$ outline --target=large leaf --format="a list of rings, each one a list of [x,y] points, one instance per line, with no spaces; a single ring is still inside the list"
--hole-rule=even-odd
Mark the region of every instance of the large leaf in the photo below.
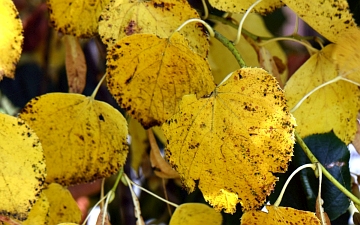
[[[119,168],[124,164],[128,152],[126,139],[127,137],[127,124],[121,113],[111,106],[104,102],[94,100],[93,98],[77,94],[51,93],[33,99],[25,106],[20,115],[38,134],[43,146],[45,155],[47,162],[47,170],[48,174],[46,182],[50,183],[55,182],[67,185],[91,181],[100,178],[107,177],[118,171]]]
[[[223,11],[238,13],[242,13],[246,12],[249,7],[256,1],[252,0],[234,0],[230,1],[222,0],[209,0],[210,3],[213,7]],[[254,11],[263,14],[267,14],[284,5],[283,4],[280,0],[264,0],[258,4],[254,9]]]
[[[209,66],[206,59],[191,51],[184,37],[178,33],[174,33],[170,39],[164,38],[160,38],[152,34],[136,34],[123,38],[114,45],[107,57],[108,88],[119,104],[123,108],[136,119],[146,128],[161,124],[174,114],[179,101],[184,94],[195,94],[199,97],[209,93],[215,87]]]
[[[350,191],[350,182],[349,159],[350,155],[346,145],[332,132],[329,133],[312,135],[304,139],[304,141],[319,161],[340,183]],[[350,202],[348,198],[325,177],[323,177],[321,196],[324,201],[323,207],[331,220],[334,220],[344,213],[348,208]],[[305,170],[300,172],[303,177],[302,180],[304,187],[308,189],[310,186],[312,190],[308,190],[307,197],[310,207],[314,207],[318,188],[318,178],[316,178],[313,171],[309,170]],[[295,145],[295,151],[294,162],[299,166],[310,162],[299,145]],[[310,208],[308,209],[314,211],[316,208]]]
[[[214,90],[209,96],[199,99],[194,95],[187,95],[183,97],[178,112],[162,126],[164,133],[168,140],[166,153],[169,161],[178,172],[184,184],[190,192],[194,191],[197,182],[206,200],[218,210],[225,209],[225,212],[233,213],[237,203],[241,203],[245,210],[253,209],[262,205],[273,189],[276,179],[272,172],[285,172],[292,155],[294,124],[294,120],[287,108],[283,92],[278,86],[276,81],[269,73],[259,68],[244,68],[232,73],[228,80]]]
[[[10,217],[19,220],[25,220],[27,217],[30,209],[34,204],[39,195],[44,183],[46,174],[45,165],[45,160],[42,147],[39,138],[34,132],[23,120],[4,114],[0,114],[0,186],[0,216]]]

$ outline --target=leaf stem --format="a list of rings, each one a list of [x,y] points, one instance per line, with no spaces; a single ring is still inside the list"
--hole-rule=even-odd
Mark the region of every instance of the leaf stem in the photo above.
[[[342,78],[342,77],[340,76],[338,76],[318,86],[309,92],[290,110],[291,113],[295,112],[308,97],[316,91],[328,85],[336,82],[343,79]]]
[[[175,30],[174,33],[180,31],[183,27],[192,22],[197,22],[201,23],[206,27],[208,31],[210,36],[213,37],[215,36],[214,31],[211,26],[204,21],[200,19],[196,18],[192,18],[194,19],[190,19],[186,21]],[[169,39],[170,39],[173,34],[171,35],[170,35]]]
[[[316,165],[312,163],[310,164],[306,164],[299,167],[293,172],[292,173],[288,178],[283,187],[279,195],[279,196],[273,205],[277,207],[279,206],[282,200],[282,198],[289,183],[293,177],[294,176],[300,171],[303,169],[311,167],[314,171],[316,169]]]
[[[204,15],[202,17],[203,20],[206,20],[208,18],[209,14],[208,8],[206,2],[206,0],[202,0],[202,2],[204,10]]]
[[[239,24],[237,36],[233,43],[235,44],[233,45],[237,45],[240,42],[242,29],[244,22],[246,18],[255,6],[259,4],[262,0],[258,0],[255,2],[249,7],[244,15],[241,20]]]
[[[107,74],[105,73],[97,85],[93,92],[91,96],[92,99],[95,99],[95,97],[98,91],[101,86],[101,85],[105,79],[105,78]]]
[[[322,173],[342,192],[356,204],[354,205],[360,205],[360,200],[349,191],[333,177],[317,159],[312,153],[305,143],[296,131],[295,132],[295,136],[297,143],[298,144],[299,144],[304,151],[305,153],[312,163],[319,163]]]
[[[278,38],[273,38],[266,41],[262,42],[257,45],[262,46],[263,46],[272,42],[277,41],[292,41],[300,44],[304,46],[310,50],[310,51],[315,53],[319,51],[319,50],[311,46],[311,45],[300,40],[295,39],[292,37],[276,37]]]
[[[221,42],[224,46],[228,48],[228,49],[234,56],[236,60],[241,68],[246,67],[246,65],[239,52],[236,48],[234,44],[233,43],[218,32],[215,30],[214,29],[215,37],[215,38]]]

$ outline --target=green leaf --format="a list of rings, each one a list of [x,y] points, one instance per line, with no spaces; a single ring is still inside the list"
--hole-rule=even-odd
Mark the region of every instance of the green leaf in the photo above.
[[[345,187],[350,191],[350,180],[349,161],[350,155],[346,145],[339,139],[336,136],[332,131],[327,133],[308,136],[304,140],[307,145],[323,166]],[[322,198],[324,201],[324,208],[330,219],[332,221],[345,213],[349,206],[350,200],[340,191],[325,177],[323,177],[322,192]],[[318,191],[318,180],[315,176],[313,170],[303,170],[301,173],[301,179],[303,187],[307,194],[308,204],[309,210],[315,210],[315,201]],[[294,154],[294,161],[296,167],[310,162],[299,145],[295,145]]]

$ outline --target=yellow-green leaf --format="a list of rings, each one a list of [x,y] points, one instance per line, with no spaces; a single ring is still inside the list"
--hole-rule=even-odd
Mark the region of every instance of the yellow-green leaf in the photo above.
[[[214,209],[204,204],[200,203],[185,203],[176,208],[176,209],[174,213],[171,218],[169,225],[182,225],[186,224],[197,225],[221,225],[222,223],[222,217],[220,213],[215,211]]]
[[[358,111],[360,108],[359,97],[360,99],[360,92],[357,86],[348,82],[341,80],[325,86],[311,94],[296,110],[293,114],[296,119],[298,125],[297,132],[303,137],[313,134],[330,132],[332,129],[337,137],[341,139],[344,143],[349,144],[353,139],[357,130],[356,120]],[[293,108],[307,94],[315,88],[337,77],[338,75],[335,65],[331,58],[331,56],[334,45],[327,46],[322,50],[315,54],[304,64],[296,72],[289,80],[285,87],[285,94],[288,101],[288,107]]]
[[[174,33],[170,40],[166,38],[160,38],[152,34],[135,34],[121,39],[108,53],[107,60],[108,88],[121,107],[125,109],[146,128],[161,124],[167,119],[174,114],[179,101],[183,95],[193,93],[200,97],[210,92],[215,87],[209,66],[207,60],[190,50],[184,37],[178,33]]]
[[[341,32],[347,29],[356,25],[351,13],[350,13],[348,4],[346,0],[313,0],[304,2],[303,0],[283,0],[282,2],[286,4],[290,8],[302,19],[314,29],[326,38],[332,42],[337,42],[337,38],[340,37]]]
[[[231,213],[235,212],[236,204],[240,202],[245,210],[253,209],[262,205],[273,189],[276,179],[272,173],[283,172],[287,170],[288,163],[291,159],[294,140],[293,136],[295,122],[287,108],[284,95],[273,76],[259,68],[243,68],[232,73],[228,79],[214,90],[210,96],[199,99],[194,95],[185,95],[180,104],[178,112],[162,126],[164,133],[168,140],[166,154],[170,162],[179,173],[182,180],[190,193],[194,190],[197,181],[205,199],[218,210],[225,209],[225,212]]]
[[[13,78],[14,76],[16,64],[19,60],[22,49],[23,39],[23,30],[22,23],[19,17],[18,12],[12,0],[0,0],[0,50],[3,54],[0,55],[0,81],[4,76],[8,77]]]
[[[322,225],[318,219],[315,214],[316,213],[305,211],[299,210],[288,207],[277,207],[272,205],[270,206],[266,206],[267,212],[260,211],[254,210],[248,211],[243,214],[241,220],[241,225],[252,225],[256,224],[277,225],[301,224],[312,225]]]
[[[47,0],[47,2],[50,14],[50,18],[51,22],[57,31],[78,37],[91,37],[98,33],[98,19],[101,12],[110,1],[111,0],[75,0],[77,1],[69,0]]]
[[[45,160],[42,147],[38,137],[34,132],[23,120],[4,114],[0,114],[0,186],[0,217],[1,215],[22,221],[26,219],[30,209],[34,204],[39,195],[46,177]]]
[[[110,48],[119,40],[124,37],[134,34],[141,33],[150,33],[162,38],[167,38],[183,23],[188,19],[199,18],[198,13],[186,1],[180,0],[153,0],[149,1],[121,0],[113,0],[111,5],[110,3],[102,13],[99,22],[99,32],[103,42]],[[180,33],[184,35],[189,42],[190,47],[199,54],[205,57],[207,56],[209,46],[207,36],[204,30],[203,25],[195,23],[190,23],[181,29]]]
[[[126,121],[119,111],[108,104],[79,94],[51,93],[33,99],[25,106],[20,115],[38,134],[44,149],[44,153],[47,161],[47,167],[48,175],[46,181],[47,183],[56,182],[67,185],[91,181],[100,178],[107,177],[118,171],[120,167],[124,164],[128,151],[126,139],[128,133]]]
[[[226,0],[209,0],[210,3],[213,7],[223,11],[237,13],[245,13],[250,6],[257,1],[251,0],[234,0],[230,1]],[[261,14],[268,14],[275,10],[275,9],[280,7],[284,5],[283,4],[280,0],[262,0],[254,9],[254,11]]]

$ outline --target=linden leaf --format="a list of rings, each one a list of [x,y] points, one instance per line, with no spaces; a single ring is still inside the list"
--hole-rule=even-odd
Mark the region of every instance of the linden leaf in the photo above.
[[[50,14],[50,19],[52,23],[56,30],[65,34],[73,35],[77,37],[91,37],[95,35],[98,31],[98,19],[101,12],[110,1],[111,0],[79,0],[75,1],[71,0],[47,0],[47,2]]]
[[[228,51],[224,51],[224,46],[217,40],[210,41],[210,50],[208,59],[211,66],[213,76],[214,76],[215,83],[219,83],[227,75],[233,71],[239,69],[239,65],[233,55]],[[244,36],[236,46],[236,48],[240,53],[246,63],[247,66],[254,67],[260,67],[258,52],[259,52],[259,48],[253,40],[250,44],[248,38],[247,40]],[[278,68],[281,83],[286,83],[288,74],[286,66],[287,62],[287,57],[284,51],[278,42],[271,42],[265,46],[272,56]],[[246,19],[243,26],[248,31],[261,36],[269,37],[274,36],[267,29],[262,17],[251,12]],[[229,26],[223,26],[221,23],[213,27],[220,33],[229,39],[234,39],[236,36],[237,30]],[[242,19],[243,15],[239,14],[231,16],[238,21]]]
[[[0,209],[0,215],[22,221],[28,217],[29,210],[34,204],[39,195],[44,183],[46,174],[45,161],[43,150],[38,137],[23,120],[4,114],[0,114],[0,168],[0,200],[1,204]]]
[[[212,208],[204,204],[200,203],[184,203],[186,204],[182,204],[178,207],[176,209],[174,213],[171,218],[169,225],[181,225],[186,224],[197,225],[201,225],[205,224],[210,225],[221,225],[222,223],[222,217],[221,213],[217,212]]]
[[[135,34],[122,39],[108,52],[107,61],[108,86],[109,90],[121,107],[125,109],[146,128],[161,124],[167,119],[174,114],[179,101],[183,95],[193,93],[200,97],[210,92],[215,87],[209,66],[207,60],[190,50],[183,36],[178,33],[174,33],[170,40],[166,38],[160,38],[152,34]]]
[[[242,215],[241,221],[241,225],[265,224],[270,225],[278,225],[285,224],[283,225],[294,224],[318,225],[322,225],[316,216],[315,213],[306,211],[299,210],[288,207],[277,207],[269,204],[266,208],[268,212],[258,211],[257,210],[247,211]]]
[[[129,125],[128,123],[129,130],[129,134],[131,137],[130,152],[131,150],[131,166],[137,173],[143,161],[143,156],[149,148],[149,143],[145,129],[142,126],[137,120],[130,118]]]
[[[307,1],[306,3],[302,0],[283,0],[282,2],[286,4],[290,8],[302,19],[314,29],[326,38],[332,42],[337,42],[337,38],[340,37],[341,32],[351,27],[355,27],[356,25],[351,13],[350,13],[348,4],[346,0],[317,0]]]
[[[13,79],[15,71],[16,65],[19,59],[22,50],[23,38],[23,30],[22,23],[19,17],[18,12],[12,0],[0,0],[0,36],[0,52],[5,53],[0,55],[0,81],[5,76]]]
[[[110,48],[120,39],[133,34],[140,33],[149,33],[154,34],[162,38],[167,38],[184,22],[189,19],[195,18],[199,18],[198,13],[186,1],[180,0],[153,0],[149,1],[121,0],[113,0],[111,5],[110,3],[102,13],[99,22],[99,32],[103,42]],[[191,23],[182,28],[180,32],[189,42],[190,47],[196,52],[206,58],[209,47],[207,36],[203,29],[203,25],[194,23]]]
[[[30,210],[28,218],[21,224],[24,225],[30,225],[37,224],[46,225],[49,223],[49,219],[48,217],[50,205],[48,200],[43,191],[40,195],[40,197],[35,203],[31,210]]]
[[[164,133],[168,140],[166,154],[169,161],[179,173],[184,185],[188,188],[189,193],[193,191],[197,182],[206,200],[218,210],[225,209],[225,212],[231,213],[235,212],[235,205],[240,202],[245,210],[253,209],[262,205],[273,189],[277,178],[272,173],[285,172],[291,159],[294,140],[293,136],[295,122],[287,108],[283,92],[279,87],[274,77],[262,69],[258,68],[243,68],[232,73],[228,80],[216,88],[210,96],[199,99],[194,95],[185,95],[180,104],[178,112],[162,126]]]
[[[332,57],[336,64],[339,72],[339,75],[344,77],[357,83],[360,84],[360,68],[359,64],[360,56],[359,51],[360,53],[360,29],[356,27],[349,29],[342,32],[337,41],[333,50]]]
[[[44,195],[49,203],[49,211],[47,216],[49,221],[48,225],[55,225],[64,222],[80,223],[81,217],[81,212],[76,202],[73,198],[71,194],[67,189],[56,183],[51,183],[47,188],[43,190]]]
[[[79,42],[77,38],[73,36],[67,35],[65,36],[66,56],[66,70],[69,89],[69,92],[76,93],[82,93],[85,87],[86,83],[86,69],[87,71],[85,57]]]
[[[305,137],[312,134],[326,133],[332,130],[344,143],[349,144],[354,137],[357,130],[356,120],[358,111],[360,107],[359,96],[360,98],[360,92],[357,86],[348,82],[341,80],[325,86],[311,94],[300,106],[297,110],[293,113],[296,119],[298,125],[297,130],[302,137]],[[285,93],[290,108],[293,108],[302,98],[316,87],[337,77],[336,67],[331,58],[331,56],[334,45],[327,46],[322,50],[314,55],[300,68],[296,72],[289,80],[285,87]]]
[[[33,99],[25,106],[20,115],[38,134],[44,149],[45,157],[47,161],[47,169],[48,175],[46,181],[47,183],[56,182],[66,185],[74,184],[91,181],[100,178],[107,177],[116,172],[124,163],[128,152],[126,139],[127,135],[127,125],[125,120],[121,113],[111,106],[106,103],[78,94],[50,93]]]
[[[248,9],[255,1],[253,0],[234,0],[230,1],[224,0],[209,0],[209,2],[213,7],[223,11],[237,13],[245,13]],[[281,0],[264,0],[255,6],[254,11],[261,14],[265,15],[270,13],[274,11],[276,8],[280,8],[285,4],[280,1]]]

